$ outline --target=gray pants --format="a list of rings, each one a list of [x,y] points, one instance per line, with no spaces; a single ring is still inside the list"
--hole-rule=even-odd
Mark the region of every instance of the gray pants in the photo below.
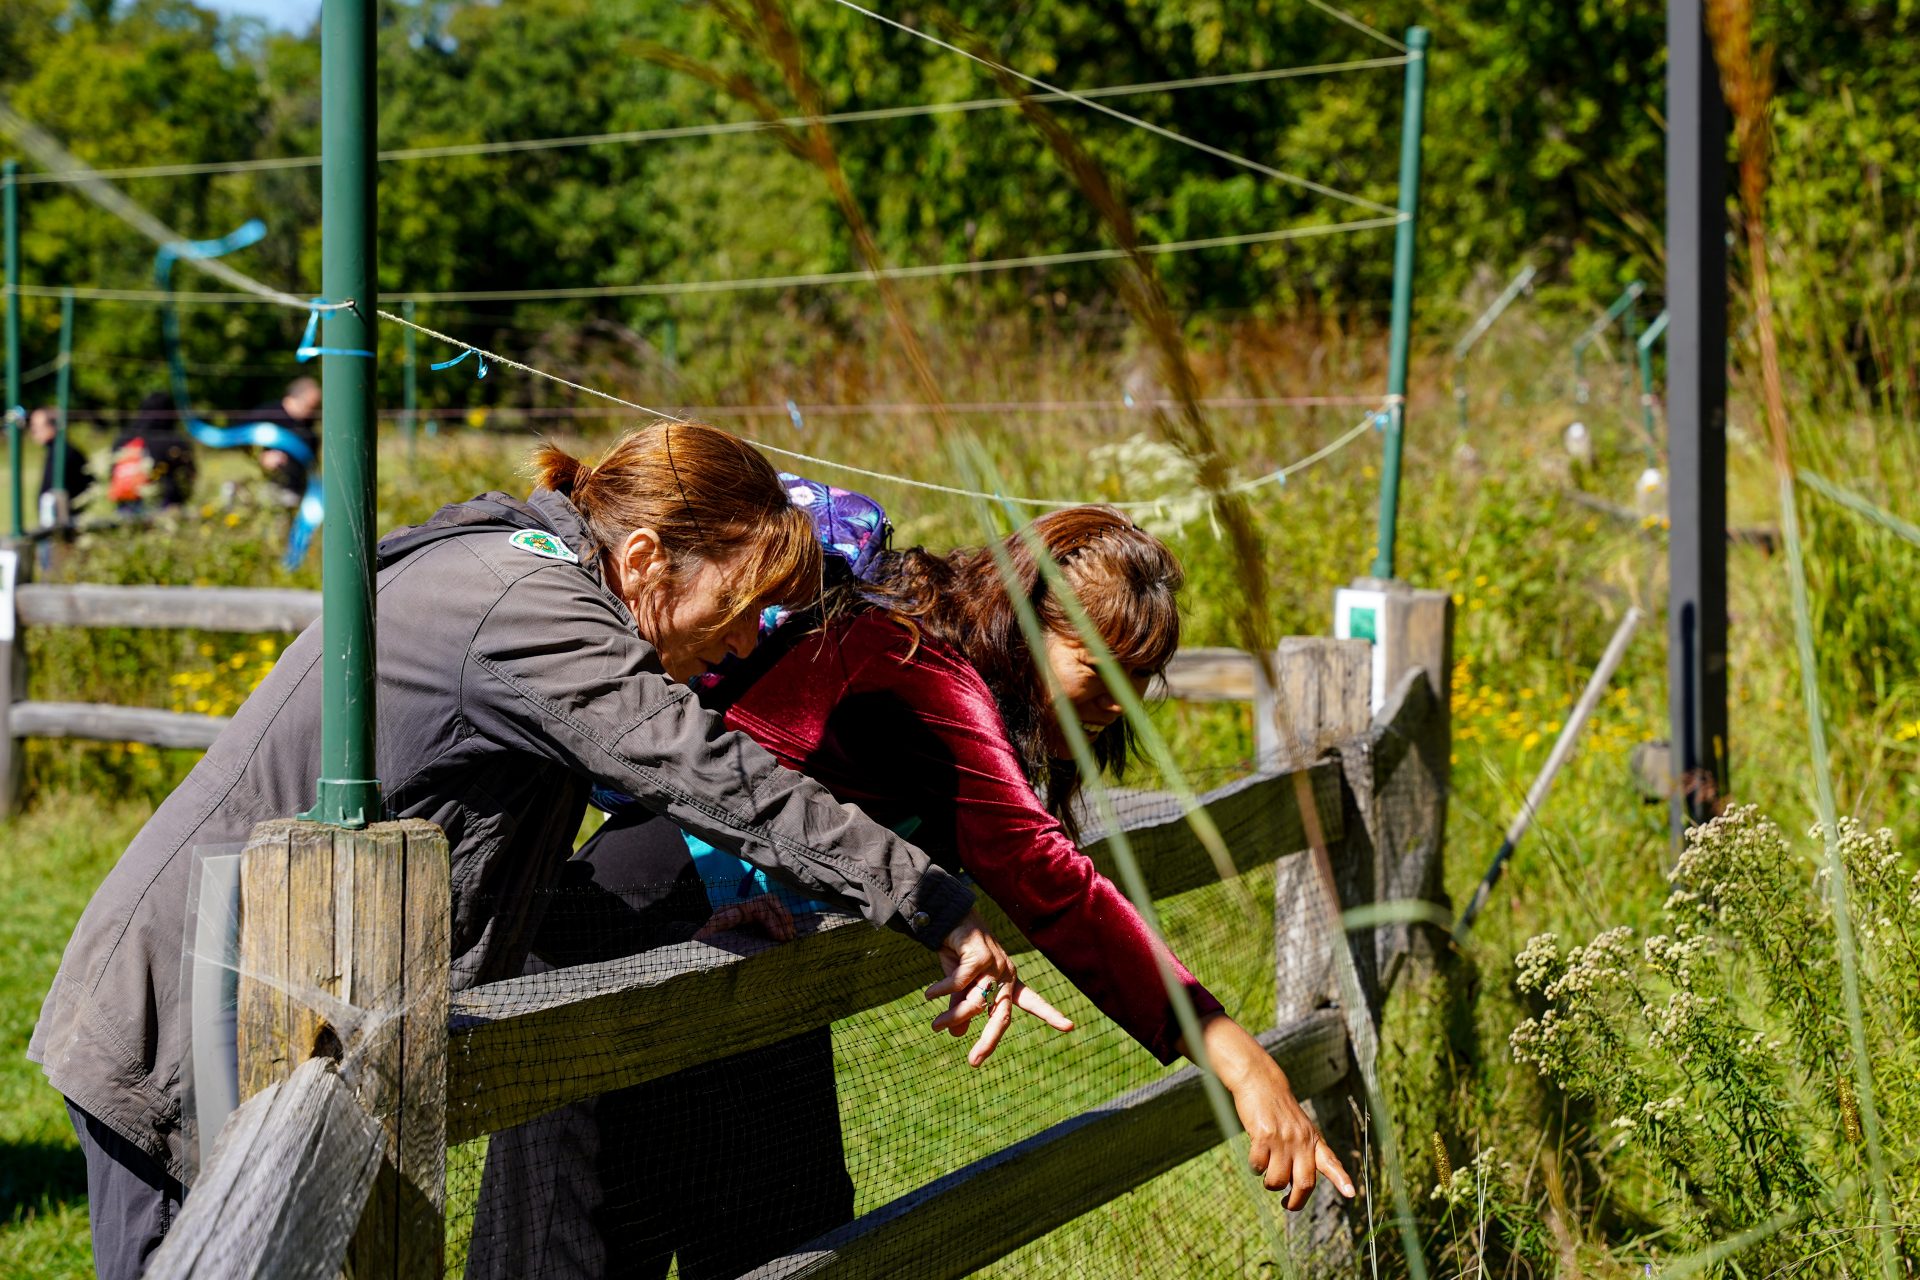
[[[154,1160],[113,1129],[69,1100],[66,1104],[86,1162],[89,1209],[96,1275],[102,1280],[138,1280],[178,1214],[186,1190]]]

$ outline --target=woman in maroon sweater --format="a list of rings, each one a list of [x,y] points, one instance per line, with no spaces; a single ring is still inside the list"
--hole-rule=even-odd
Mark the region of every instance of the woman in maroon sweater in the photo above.
[[[1191,998],[1211,1062],[1232,1093],[1264,1182],[1301,1208],[1321,1174],[1350,1196],[1352,1185],[1265,1052],[1157,939],[1130,902],[1078,848],[1073,803],[1084,781],[1071,761],[1040,669],[1023,640],[999,570],[985,548],[937,556],[918,550],[885,554],[854,602],[817,627],[785,625],[705,698],[735,728],[883,824],[906,832],[939,864],[967,874],[1093,1003],[1164,1063],[1188,1051],[1158,965],[1163,955]],[[468,1273],[660,1276],[677,1251],[681,1277],[734,1276],[852,1217],[852,1188],[842,1161],[829,1036],[825,1030],[605,1097],[494,1138]],[[1079,507],[1044,516],[1032,526],[1140,692],[1178,646],[1180,567],[1164,546],[1111,508]],[[790,934],[790,920],[772,897],[710,913],[679,832],[661,821],[615,818],[580,853],[584,876],[653,919],[653,938],[738,924],[749,916],[778,937]],[[1132,752],[1128,724],[1018,535],[1007,542],[1019,583],[1047,628],[1046,666],[1068,696],[1103,768],[1116,773]],[[750,1129],[778,1117],[777,1167],[737,1156],[765,1142],[727,1129],[751,1115]],[[549,940],[568,931],[567,913],[556,909],[544,950],[562,964],[599,956],[603,948]]]

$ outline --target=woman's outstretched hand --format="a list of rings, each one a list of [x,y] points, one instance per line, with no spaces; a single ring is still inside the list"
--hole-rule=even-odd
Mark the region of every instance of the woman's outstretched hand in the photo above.
[[[1073,1023],[1037,993],[1018,980],[1015,966],[997,940],[987,931],[977,912],[970,912],[945,939],[938,953],[945,976],[924,992],[928,1001],[947,995],[949,1007],[932,1021],[933,1030],[946,1030],[956,1038],[965,1035],[972,1019],[991,1008],[987,1025],[968,1054],[968,1064],[978,1067],[992,1054],[1010,1024],[1016,1007],[1062,1032],[1072,1030]]]
[[[1308,1202],[1318,1177],[1324,1177],[1349,1200],[1356,1193],[1350,1176],[1295,1097],[1283,1071],[1252,1036],[1226,1015],[1215,1013],[1203,1023],[1202,1034],[1209,1062],[1233,1096],[1239,1118],[1250,1138],[1250,1164],[1270,1191],[1288,1190],[1286,1209],[1296,1212]]]

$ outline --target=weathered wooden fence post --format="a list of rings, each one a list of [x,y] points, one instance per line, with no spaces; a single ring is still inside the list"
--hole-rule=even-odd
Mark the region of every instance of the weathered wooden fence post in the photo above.
[[[1371,783],[1366,828],[1375,848],[1378,901],[1419,901],[1446,907],[1443,854],[1451,767],[1451,692],[1454,610],[1449,592],[1398,587],[1387,592],[1383,634],[1389,657],[1384,673],[1388,705],[1401,693],[1403,709],[1419,692],[1405,687],[1410,671],[1422,671],[1429,705],[1423,716],[1403,715],[1398,721],[1378,726],[1369,775]],[[1380,924],[1375,931],[1375,957],[1384,988],[1390,988],[1409,959],[1429,963],[1445,940],[1434,928],[1400,921]]]
[[[1378,1002],[1371,948],[1348,946],[1359,988],[1357,1008],[1343,998],[1335,949],[1346,938],[1340,916],[1345,903],[1372,901],[1373,864],[1350,787],[1341,787],[1342,829],[1348,834],[1336,859],[1324,849],[1310,849],[1283,857],[1276,866],[1275,897],[1276,1024],[1283,1027],[1323,1009],[1340,1007],[1348,1027],[1352,1067],[1341,1083],[1303,1102],[1330,1144],[1350,1170],[1358,1171],[1361,1148],[1353,1108],[1366,1109],[1365,1071],[1372,1071]],[[1359,640],[1288,638],[1276,654],[1278,732],[1291,767],[1303,767],[1343,742],[1366,735],[1371,718],[1371,645]],[[1314,1196],[1308,1209],[1288,1220],[1290,1243],[1297,1256],[1330,1274],[1347,1274],[1355,1260],[1355,1246],[1364,1215],[1324,1190]]]
[[[439,828],[421,821],[381,822],[356,831],[294,819],[257,826],[242,858],[238,1049],[242,1100],[284,1078],[313,1056],[333,1057],[361,1103],[383,1129],[387,1146],[377,1180],[348,1252],[349,1273],[359,1280],[437,1276],[443,1270],[446,1130],[446,1064],[450,907],[448,844]]]

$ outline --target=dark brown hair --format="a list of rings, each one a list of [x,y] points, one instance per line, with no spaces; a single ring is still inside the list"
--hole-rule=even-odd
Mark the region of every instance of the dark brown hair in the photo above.
[[[740,552],[744,556],[727,590],[725,629],[743,614],[771,603],[803,607],[818,598],[823,556],[810,518],[794,504],[772,465],[752,447],[722,430],[697,423],[661,422],[628,433],[594,464],[583,463],[549,441],[536,448],[531,464],[540,484],[570,499],[600,551],[615,549],[635,528],[652,528],[676,569],[688,558],[717,562]]]
[[[1072,803],[1084,782],[1074,761],[1054,759],[1048,743],[1054,714],[1037,655],[1026,644],[1003,576],[988,548],[963,548],[941,556],[917,549],[885,553],[874,568],[868,600],[897,614],[924,635],[963,655],[981,675],[995,699],[1008,735],[1030,780],[1043,788],[1043,802],[1079,838]],[[1183,584],[1183,571],[1170,549],[1115,508],[1083,505],[1047,514],[1030,524],[1101,638],[1128,673],[1157,675],[1179,647],[1180,620],[1176,596]],[[1071,636],[1076,631],[1019,532],[1004,541],[1016,583],[1046,628]],[[1092,740],[1093,754],[1103,770],[1117,775],[1133,751],[1132,730],[1124,716]]]

